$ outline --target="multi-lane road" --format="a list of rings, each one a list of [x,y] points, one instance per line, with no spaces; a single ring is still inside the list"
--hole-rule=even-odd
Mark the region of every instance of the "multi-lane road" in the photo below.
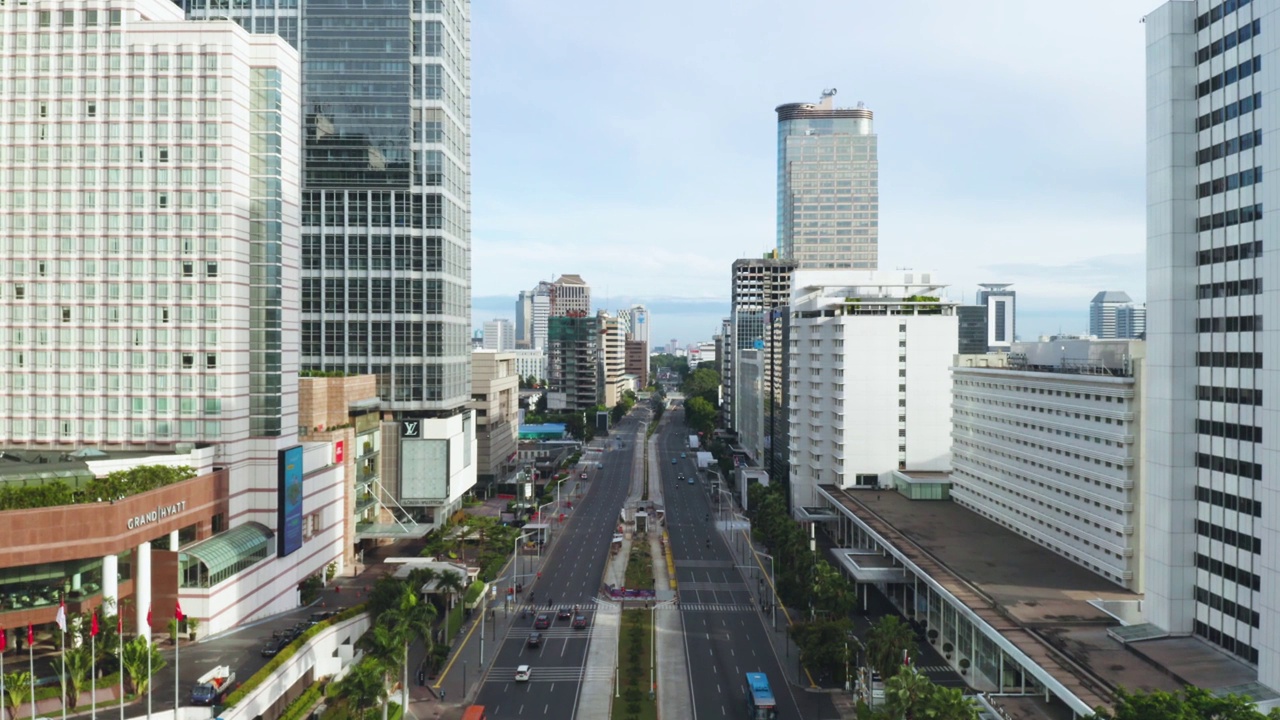
[[[745,712],[745,672],[762,672],[767,675],[776,698],[780,717],[833,717],[834,711],[826,696],[795,691],[786,680],[752,587],[747,583],[717,527],[717,513],[704,477],[698,472],[693,454],[687,450],[688,431],[683,422],[683,411],[672,411],[673,416],[663,427],[659,442],[659,464],[663,477],[666,516],[676,570],[690,676],[689,687],[693,700],[693,720],[743,717]]]
[[[485,706],[489,718],[576,718],[582,682],[592,672],[612,673],[612,668],[592,669],[586,667],[588,643],[594,627],[595,603],[619,516],[627,496],[633,470],[634,453],[643,449],[648,410],[638,409],[616,426],[607,438],[597,439],[582,460],[590,465],[584,498],[574,501],[570,519],[557,533],[540,576],[532,585],[525,579],[525,600],[534,593],[536,610],[524,620],[517,620],[500,640],[497,654],[474,703]],[[537,613],[551,613],[551,627],[543,631],[540,647],[529,647],[527,642]],[[587,629],[572,629],[570,619],[556,619],[556,609],[579,607],[590,621]],[[515,682],[514,675],[519,665],[530,665],[531,671],[529,682]]]

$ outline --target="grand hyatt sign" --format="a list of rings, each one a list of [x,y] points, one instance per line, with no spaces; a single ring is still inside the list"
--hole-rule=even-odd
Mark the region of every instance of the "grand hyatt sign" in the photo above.
[[[129,530],[140,528],[184,511],[186,505],[186,501],[180,501],[173,504],[159,506],[154,510],[128,519],[127,526]]]

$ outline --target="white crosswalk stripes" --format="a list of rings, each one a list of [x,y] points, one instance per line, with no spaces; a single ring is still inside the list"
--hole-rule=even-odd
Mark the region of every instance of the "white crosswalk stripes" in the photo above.
[[[583,669],[579,667],[547,667],[532,665],[529,682],[579,682],[584,679]],[[515,667],[494,666],[488,675],[487,682],[494,683],[505,683],[514,681]],[[585,677],[592,677],[592,673],[588,672]]]
[[[660,610],[710,611],[719,612],[746,612],[756,610],[755,606],[747,604],[728,604],[706,603],[693,603],[681,602],[678,607],[670,606],[664,607],[660,606]]]

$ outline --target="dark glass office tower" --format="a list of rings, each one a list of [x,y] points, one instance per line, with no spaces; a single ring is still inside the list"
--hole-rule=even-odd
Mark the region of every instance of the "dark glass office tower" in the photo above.
[[[440,418],[463,413],[470,394],[469,0],[232,0],[181,0],[192,17],[229,17],[253,32],[277,32],[302,52],[304,147],[302,222],[302,367],[310,369],[376,374],[383,406],[407,417]]]

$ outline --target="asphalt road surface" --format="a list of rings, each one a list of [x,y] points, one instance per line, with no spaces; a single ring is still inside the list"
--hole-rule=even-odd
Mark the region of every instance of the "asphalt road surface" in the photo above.
[[[768,677],[778,705],[780,718],[817,718],[835,715],[828,698],[794,689],[787,683],[765,627],[765,617],[758,611],[754,573],[746,583],[716,525],[718,514],[709,497],[709,488],[686,445],[690,432],[683,423],[684,411],[671,411],[672,419],[664,425],[659,444],[659,464],[662,470],[668,527],[676,569],[694,709],[693,720],[745,717],[745,673],[762,671]]]
[[[630,485],[633,453],[643,450],[647,410],[638,408],[605,438],[597,438],[582,459],[591,464],[585,497],[575,501],[567,525],[560,527],[540,576],[532,585],[525,581],[525,602],[534,592],[536,610],[524,621],[517,619],[505,637],[500,637],[498,652],[473,703],[485,706],[489,718],[500,720],[507,718],[575,718],[581,684],[588,671],[585,665],[589,638],[593,630],[594,609],[611,544]],[[542,646],[530,649],[526,643],[537,613],[550,613],[551,627],[542,631]],[[579,607],[590,623],[587,629],[573,630],[570,619],[556,619],[556,609]],[[516,667],[528,664],[532,672],[528,682],[514,682]],[[612,673],[612,668],[599,668],[590,671]]]

